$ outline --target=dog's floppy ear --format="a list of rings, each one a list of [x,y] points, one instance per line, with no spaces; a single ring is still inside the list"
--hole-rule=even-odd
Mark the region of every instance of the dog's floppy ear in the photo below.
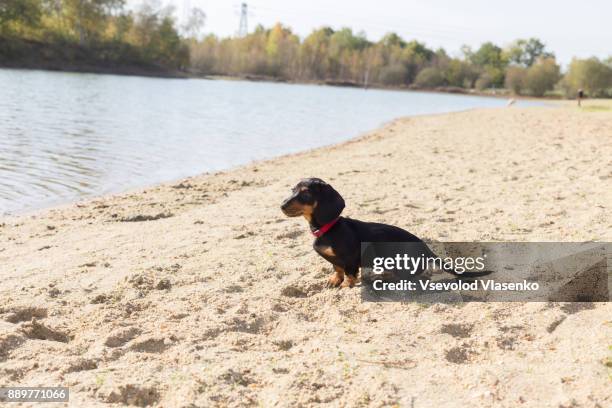
[[[319,225],[323,225],[332,221],[340,215],[345,206],[345,202],[341,195],[330,185],[322,181],[318,185],[320,192],[318,195],[317,205],[313,212],[314,218]]]

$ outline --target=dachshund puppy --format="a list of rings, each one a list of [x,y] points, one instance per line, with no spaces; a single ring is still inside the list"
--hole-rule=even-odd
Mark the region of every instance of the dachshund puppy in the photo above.
[[[401,228],[385,224],[364,222],[340,216],[345,206],[344,199],[333,187],[317,177],[301,180],[292,190],[292,194],[282,203],[281,208],[284,214],[290,217],[303,216],[308,221],[311,231],[316,238],[313,245],[316,252],[333,265],[335,272],[329,279],[328,284],[333,287],[351,287],[355,285],[359,269],[361,265],[361,242],[409,242],[422,243],[422,248],[419,244],[419,252],[431,256],[435,256],[422,240]]]

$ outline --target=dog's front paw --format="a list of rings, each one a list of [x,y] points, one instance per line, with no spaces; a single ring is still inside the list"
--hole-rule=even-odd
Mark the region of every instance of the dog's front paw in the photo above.
[[[354,287],[357,281],[356,277],[350,276],[351,275],[346,275],[341,287],[344,288],[350,288]]]
[[[335,273],[328,279],[328,286],[331,287],[339,287],[343,282],[344,278],[342,275]]]

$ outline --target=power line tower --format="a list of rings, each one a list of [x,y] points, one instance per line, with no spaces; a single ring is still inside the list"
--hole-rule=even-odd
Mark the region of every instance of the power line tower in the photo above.
[[[247,35],[248,33],[248,8],[247,3],[242,3],[241,6],[241,10],[240,23],[239,27],[238,34],[239,37],[243,37]]]

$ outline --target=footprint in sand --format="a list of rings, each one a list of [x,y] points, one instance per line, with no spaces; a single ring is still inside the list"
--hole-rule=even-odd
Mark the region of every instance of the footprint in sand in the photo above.
[[[113,348],[120,347],[124,345],[141,334],[141,330],[135,327],[130,327],[128,328],[124,328],[113,331],[106,339],[104,343],[105,346]]]
[[[147,337],[149,338],[140,339],[136,340],[132,345],[130,345],[129,349],[137,352],[152,353],[161,353],[172,346],[172,341],[168,339],[159,337]]]
[[[155,386],[151,386],[131,384],[122,384],[117,387],[106,394],[104,391],[100,392],[98,396],[100,398],[104,401],[111,404],[131,405],[144,407],[154,405],[161,399],[161,395]]]
[[[64,343],[68,343],[72,338],[66,333],[57,329],[52,328],[44,324],[39,322],[34,318],[33,318],[31,322],[23,325],[20,330],[27,338],[34,340],[42,340],[59,342]]]
[[[47,309],[43,307],[33,306],[19,306],[4,311],[0,309],[0,314],[4,313],[8,313],[4,319],[6,321],[14,324],[25,321],[29,321],[33,318],[46,318],[48,313]]]

